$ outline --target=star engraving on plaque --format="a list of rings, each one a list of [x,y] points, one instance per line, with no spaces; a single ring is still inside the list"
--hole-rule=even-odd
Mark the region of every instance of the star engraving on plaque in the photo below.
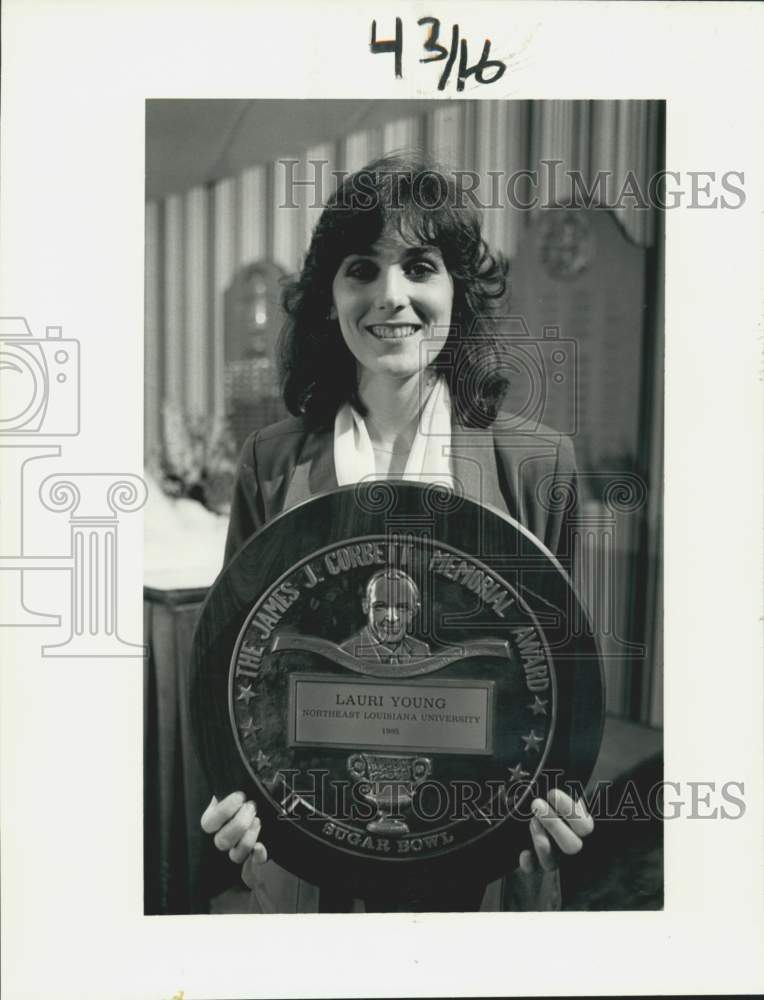
[[[522,765],[518,763],[513,767],[508,768],[511,782],[516,782],[520,781],[524,778],[529,777],[529,772],[523,770]]]
[[[257,731],[263,727],[257,726],[252,718],[249,718],[242,728],[243,734],[247,737],[254,737]]]
[[[531,729],[530,735],[521,737],[525,744],[525,750],[539,752],[539,747],[543,742],[543,738],[536,735],[533,729]]]
[[[258,772],[271,765],[271,762],[268,756],[264,754],[262,750],[258,750],[257,756],[255,760],[255,766]]]
[[[532,711],[534,715],[547,715],[546,705],[549,704],[547,700],[539,698],[537,694],[534,697],[534,702],[528,705],[528,708]]]
[[[240,701],[244,701],[245,705],[249,706],[250,700],[255,697],[255,693],[252,689],[252,685],[251,683],[245,686],[240,684],[237,700]]]

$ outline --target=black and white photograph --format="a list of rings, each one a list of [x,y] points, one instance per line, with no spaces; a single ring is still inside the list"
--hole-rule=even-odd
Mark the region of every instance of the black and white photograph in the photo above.
[[[655,790],[662,778],[661,513],[662,509],[663,273],[665,110],[659,101],[242,101],[147,101],[145,450],[150,487],[146,516],[146,626],[144,870],[146,913],[661,909],[663,898],[661,818]],[[540,571],[569,582],[558,592],[535,593],[531,576]],[[375,497],[373,483],[406,484],[418,496]],[[516,618],[496,602],[511,599],[534,621]],[[364,664],[343,659],[355,633]],[[471,551],[463,547],[473,516],[480,521]],[[496,651],[472,652],[468,640],[496,643]],[[273,545],[290,555],[264,570]],[[328,644],[308,650],[306,631]],[[437,557],[450,540],[453,563]],[[489,685],[475,709],[478,681]],[[355,802],[339,806],[339,787]]]
[[[764,983],[762,579],[763,430],[761,92],[764,12],[757,3],[521,0],[392,4],[250,0],[8,0],[2,5],[0,119],[0,992],[13,1000],[248,1000],[255,997],[683,996],[760,994]]]

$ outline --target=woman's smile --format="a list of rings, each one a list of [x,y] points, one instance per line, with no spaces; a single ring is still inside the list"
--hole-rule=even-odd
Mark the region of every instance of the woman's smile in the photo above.
[[[418,324],[376,324],[367,328],[374,336],[380,339],[402,339],[410,336],[418,332],[422,327]]]

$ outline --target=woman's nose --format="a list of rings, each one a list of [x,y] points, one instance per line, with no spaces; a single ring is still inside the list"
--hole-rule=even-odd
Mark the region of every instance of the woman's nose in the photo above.
[[[405,277],[400,267],[389,267],[380,271],[375,292],[375,304],[378,308],[387,310],[400,308],[406,305],[408,298]]]

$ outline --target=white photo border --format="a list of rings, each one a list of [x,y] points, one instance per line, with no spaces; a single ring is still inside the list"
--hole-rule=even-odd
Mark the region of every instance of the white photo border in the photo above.
[[[746,812],[737,822],[679,819],[665,823],[666,894],[663,912],[438,915],[145,917],[142,899],[142,671],[140,659],[45,659],[35,629],[0,630],[2,751],[3,977],[7,997],[221,998],[315,996],[435,996],[758,992],[764,984],[760,945],[762,933],[761,515],[762,263],[762,127],[756,109],[762,81],[763,11],[756,4],[474,3],[383,5],[246,2],[123,2],[10,0],[3,7],[2,162],[0,272],[1,315],[24,315],[35,334],[54,324],[82,344],[82,433],[67,445],[67,466],[95,473],[141,474],[144,251],[144,119],[146,98],[315,97],[652,98],[667,100],[667,169],[745,172],[746,204],[736,211],[669,211],[666,218],[665,773],[668,780],[744,781]],[[412,27],[419,16],[434,14],[475,40],[488,37],[510,67],[500,83],[442,92],[412,57],[403,80],[394,80],[391,59],[369,54],[370,20],[391,20],[396,12]],[[140,514],[120,527],[125,536],[120,622],[126,636],[142,635]]]

